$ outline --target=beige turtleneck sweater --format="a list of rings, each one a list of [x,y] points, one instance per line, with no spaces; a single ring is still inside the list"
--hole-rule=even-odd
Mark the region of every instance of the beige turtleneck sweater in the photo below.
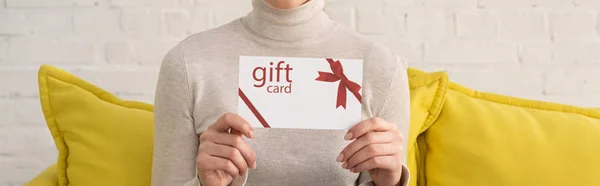
[[[404,136],[408,136],[409,118],[409,94],[405,63],[397,55],[378,44],[372,42],[332,20],[323,12],[325,0],[312,0],[301,6],[291,10],[279,10],[271,7],[262,0],[253,0],[254,10],[246,16],[220,27],[190,36],[171,49],[165,57],[160,70],[155,100],[155,140],[152,179],[152,186],[163,186],[200,185],[196,172],[196,160],[199,144],[199,135],[222,115],[227,112],[236,113],[238,100],[238,56],[268,56],[360,59],[364,59],[362,118],[380,117],[390,122],[397,123]],[[368,172],[352,173],[342,168],[335,159],[348,142],[342,139],[346,131],[333,130],[277,129],[255,128],[256,138],[247,141],[257,154],[257,168],[251,170],[244,176],[234,180],[231,185],[236,186],[247,185],[270,186],[314,186],[318,185],[361,186],[373,185]],[[404,166],[403,177],[399,185],[406,185],[409,175],[407,170]]]

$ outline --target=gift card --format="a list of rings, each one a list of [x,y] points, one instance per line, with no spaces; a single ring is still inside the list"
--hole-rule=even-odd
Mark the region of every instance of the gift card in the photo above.
[[[238,114],[248,121],[253,127],[270,128],[321,129],[346,130],[361,121],[363,65],[362,59],[310,58],[279,57],[240,56],[239,66]]]

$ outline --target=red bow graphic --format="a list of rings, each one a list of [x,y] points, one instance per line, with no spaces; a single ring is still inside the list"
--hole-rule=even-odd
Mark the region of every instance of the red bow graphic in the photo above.
[[[337,100],[336,107],[342,106],[346,110],[346,89],[353,93],[359,102],[362,103],[362,97],[359,93],[361,86],[356,83],[349,80],[343,72],[343,68],[339,60],[335,61],[330,58],[326,59],[329,63],[333,73],[323,72],[319,71],[319,77],[316,78],[317,81],[332,82],[340,81],[338,88]]]

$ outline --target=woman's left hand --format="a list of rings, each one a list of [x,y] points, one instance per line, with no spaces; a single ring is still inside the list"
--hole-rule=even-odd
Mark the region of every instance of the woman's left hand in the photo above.
[[[355,173],[364,171],[368,171],[376,186],[393,186],[398,184],[401,178],[402,172],[403,136],[397,128],[397,125],[384,120],[380,118],[372,118],[361,122],[351,128],[344,137],[347,140],[355,140],[345,147],[335,161],[343,162],[342,167]]]

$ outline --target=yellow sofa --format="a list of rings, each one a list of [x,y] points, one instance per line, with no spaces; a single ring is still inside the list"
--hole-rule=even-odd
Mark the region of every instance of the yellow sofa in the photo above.
[[[496,186],[531,185],[561,185],[596,186],[600,185],[600,132],[600,110],[517,98],[476,91],[449,81],[446,73],[440,72],[428,73],[409,68],[411,103],[411,119],[407,153],[408,166],[411,171],[410,186],[444,185],[457,186],[484,185]],[[76,185],[149,185],[150,178],[152,129],[151,118],[152,106],[148,104],[123,100],[62,70],[45,64],[40,69],[40,95],[45,117],[59,150],[59,159],[56,165],[47,168],[25,186]],[[124,170],[129,171],[127,183],[120,176]],[[128,148],[113,148],[128,145]],[[116,132],[115,122],[119,127]]]

